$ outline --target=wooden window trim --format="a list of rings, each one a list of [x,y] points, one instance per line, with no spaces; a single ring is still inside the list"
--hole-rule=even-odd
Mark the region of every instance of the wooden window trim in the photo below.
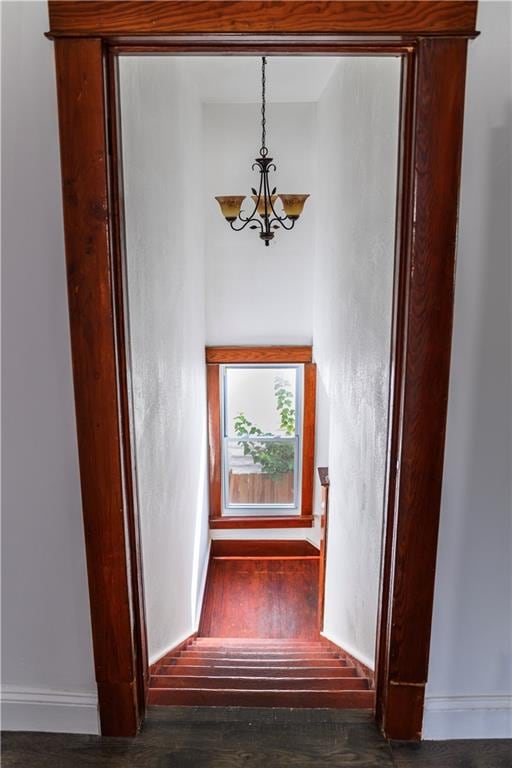
[[[205,354],[207,365],[207,388],[209,479],[210,523],[211,529],[262,528],[311,528],[313,523],[314,459],[316,399],[316,366],[312,361],[312,346],[282,346],[248,347],[206,347]],[[264,517],[260,515],[246,516],[223,515],[222,500],[222,436],[220,399],[221,395],[220,376],[220,365],[234,363],[280,364],[285,363],[304,364],[301,481],[301,508],[299,514],[291,515],[287,514]]]
[[[129,2],[49,0],[50,38],[55,40],[64,219],[75,400],[95,666],[102,734],[133,736],[143,720],[147,659],[143,636],[145,625],[137,510],[128,478],[132,470],[126,405],[128,366],[122,330],[125,321],[120,284],[124,269],[120,227],[122,200],[116,187],[119,173],[116,151],[116,56],[121,53],[318,54],[345,55],[399,55],[403,64],[397,211],[397,252],[394,289],[394,321],[392,341],[390,427],[388,448],[384,543],[376,663],[376,719],[386,736],[397,739],[420,739],[428,666],[449,375],[467,44],[476,34],[477,2],[398,1],[393,3],[363,2],[224,2],[159,2],[136,0]]]
[[[206,347],[205,356],[207,364],[260,363],[312,363],[312,346],[282,346],[270,345],[268,346],[214,346]]]

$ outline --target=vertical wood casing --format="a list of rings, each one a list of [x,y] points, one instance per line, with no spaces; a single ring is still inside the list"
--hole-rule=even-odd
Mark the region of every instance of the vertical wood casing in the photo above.
[[[138,505],[137,472],[135,457],[135,426],[133,410],[133,396],[129,323],[127,272],[126,258],[124,196],[120,103],[117,97],[119,72],[118,67],[118,58],[108,51],[105,68],[108,98],[108,108],[110,179],[109,207],[112,223],[111,232],[113,291],[114,299],[120,408],[120,426],[123,438],[124,476],[126,487],[126,522],[131,561],[131,576],[135,639],[138,707],[142,713],[145,709],[149,679],[149,667],[142,554],[141,523]]]
[[[475,35],[476,2],[322,3],[287,2],[255,3],[249,14],[245,3],[91,2],[50,2],[50,36],[55,37],[69,303],[79,451],[95,663],[103,735],[134,735],[143,714],[138,654],[146,654],[136,625],[144,622],[142,609],[133,593],[140,588],[135,528],[131,517],[137,514],[129,479],[123,380],[127,373],[120,360],[127,354],[118,325],[123,322],[119,271],[116,205],[109,205],[109,173],[105,123],[114,115],[115,88],[105,86],[103,50],[127,51],[136,44],[138,53],[149,52],[160,33],[160,52],[272,53],[400,54],[408,61],[403,90],[397,236],[398,240],[392,367],[392,383],[385,536],[380,609],[376,694],[377,718],[388,738],[419,739],[429,650],[450,357],[456,231],[467,38]],[[269,40],[257,39],[263,31]]]
[[[109,228],[107,142],[104,108],[105,81],[101,39],[63,39],[55,42],[60,133],[63,200],[71,339],[82,495],[94,652],[102,731],[104,735],[136,735],[142,714],[137,701],[135,661],[136,654],[132,612],[132,602],[124,509],[126,502],[123,474],[114,324],[114,311]]]
[[[319,633],[323,630],[324,619],[325,599],[326,563],[327,554],[328,532],[328,512],[329,486],[328,467],[318,468],[318,472],[321,486],[321,506],[320,529],[320,550],[319,573],[318,610],[318,616],[317,620]]]
[[[209,463],[209,499],[210,519],[216,519],[222,516],[221,466],[221,428],[220,405],[220,371],[219,364],[207,363],[207,396],[208,418],[208,441]]]
[[[445,434],[453,311],[456,235],[461,156],[467,41],[463,39],[430,39],[418,41],[411,165],[403,170],[412,176],[402,203],[407,228],[402,246],[402,268],[408,270],[408,292],[401,302],[403,358],[396,380],[400,390],[399,417],[392,422],[396,433],[396,452],[390,456],[391,466],[396,467],[389,490],[395,509],[394,536],[386,555],[392,559],[388,611],[383,631],[385,660],[379,685],[384,685],[381,715],[384,732],[393,739],[412,739],[421,737],[424,690],[427,679]]]
[[[208,426],[210,525],[216,528],[311,527],[313,520],[312,516],[313,504],[316,398],[316,364],[311,362],[312,356],[312,346],[227,347],[206,347]],[[222,439],[220,365],[229,363],[300,363],[304,365],[302,442],[301,468],[302,472],[301,489],[301,504],[300,515],[285,515],[266,517],[257,516],[227,517],[222,515]]]
[[[304,363],[304,377],[302,451],[302,480],[301,503],[301,515],[311,516],[313,512],[314,471],[315,437],[316,399],[316,363]]]

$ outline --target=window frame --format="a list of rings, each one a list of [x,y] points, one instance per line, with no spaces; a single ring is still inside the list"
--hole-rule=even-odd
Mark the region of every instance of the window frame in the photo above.
[[[300,515],[301,502],[302,457],[304,412],[303,387],[304,383],[304,363],[259,363],[227,363],[220,365],[221,411],[221,464],[222,486],[222,513],[223,517],[244,516],[256,516],[292,514]],[[227,459],[227,447],[229,442],[235,440],[241,440],[245,438],[229,437],[226,418],[227,412],[227,379],[226,374],[228,369],[272,369],[276,370],[281,369],[295,369],[296,373],[295,386],[295,432],[292,438],[274,438],[278,440],[295,441],[294,472],[294,503],[244,503],[229,502],[229,467]]]
[[[286,528],[291,527],[310,528],[313,524],[313,490],[316,393],[316,366],[312,361],[312,346],[267,346],[263,347],[206,347],[208,428],[210,528]],[[296,432],[300,437],[297,461],[299,471],[295,474],[298,485],[297,505],[292,507],[231,507],[226,514],[223,461],[224,423],[223,383],[221,378],[225,367],[237,366],[295,367],[302,368],[301,384],[300,411]]]

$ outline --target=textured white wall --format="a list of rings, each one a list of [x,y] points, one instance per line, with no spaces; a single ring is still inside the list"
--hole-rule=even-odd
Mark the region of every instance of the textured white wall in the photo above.
[[[313,274],[314,196],[306,202],[303,215],[291,232],[276,232],[275,241],[267,248],[259,238],[257,232],[248,228],[237,234],[233,233],[222,216],[215,195],[250,193],[251,186],[258,187],[259,174],[250,170],[261,145],[260,104],[205,104],[203,108],[205,175],[204,198],[207,277],[206,308],[207,344],[233,344],[312,343],[312,310],[311,291]],[[277,167],[273,184],[281,192],[311,193],[314,182],[313,148],[316,122],[316,105],[312,103],[270,104],[267,109],[269,155],[275,158]]]
[[[512,466],[511,349],[511,169],[512,103],[510,41],[512,37],[512,11],[510,3],[482,2],[477,15],[481,37],[470,43],[469,50],[454,329],[445,462],[430,661],[424,729],[425,738],[512,737],[512,508],[510,479]]]
[[[395,198],[398,136],[399,60],[392,58],[347,58],[341,63],[324,92],[318,106],[318,156],[315,311],[313,342],[318,369],[319,388],[325,395],[319,399],[318,457],[325,455],[327,443],[330,484],[329,517],[324,633],[363,661],[373,667],[379,586],[387,425],[392,291],[394,256]]]
[[[206,409],[204,349],[204,260],[201,199],[201,106],[186,76],[186,60],[161,57],[124,57],[120,63],[120,77],[130,326],[137,472],[138,477],[149,650],[152,661],[195,629],[201,578],[207,552],[208,526],[206,471]]]
[[[2,3],[2,409],[2,719],[4,728],[97,732],[96,695],[93,666],[69,343],[53,50],[42,34],[49,28],[46,2],[9,3]]]
[[[51,44],[42,37],[48,26],[45,2],[3,3],[2,10],[3,307],[3,515],[2,630],[3,726],[39,730],[96,731],[97,725],[73,407],[66,301],[53,56]],[[488,2],[480,4],[478,25],[483,35],[470,44],[452,374],[443,498],[425,734],[430,737],[491,736],[503,733],[511,718],[505,709],[510,648],[510,434],[506,416],[510,413],[509,174],[505,161],[510,130],[510,88],[509,73],[510,5]]]

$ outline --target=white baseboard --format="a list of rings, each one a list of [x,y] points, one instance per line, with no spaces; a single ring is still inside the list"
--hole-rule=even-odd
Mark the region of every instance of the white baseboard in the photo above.
[[[512,738],[512,695],[457,695],[459,696],[432,697],[426,696],[425,701],[422,740],[474,739]]]
[[[93,693],[56,691],[45,689],[27,689],[16,686],[3,686],[1,694],[1,726],[4,731],[40,731],[62,733],[100,734],[97,695]]]
[[[320,634],[328,640],[340,647],[373,672],[375,668],[375,663],[373,659],[360,652],[359,650],[355,648],[349,643],[342,640],[329,631],[322,631]]]

